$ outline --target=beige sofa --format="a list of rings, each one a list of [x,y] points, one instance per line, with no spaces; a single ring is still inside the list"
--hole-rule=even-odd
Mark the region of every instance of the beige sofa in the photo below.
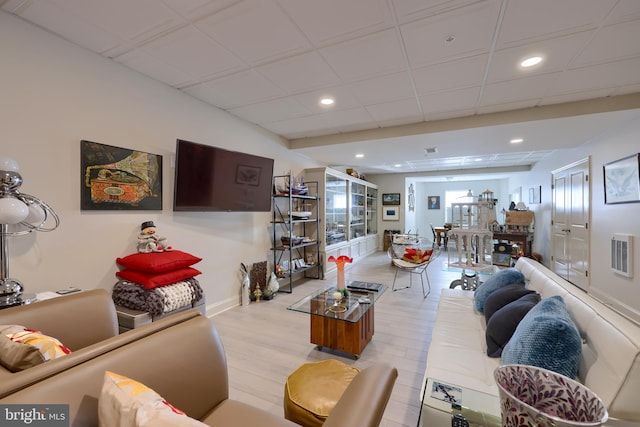
[[[197,311],[182,312],[122,334],[118,334],[118,325],[115,306],[108,291],[101,289],[95,289],[26,305],[0,310],[0,325],[19,325],[39,330],[45,334],[56,338],[73,352],[72,353],[19,372],[12,373],[0,365],[0,398],[100,355],[198,315]]]
[[[245,403],[230,399],[225,353],[218,333],[212,322],[194,309],[189,311],[198,315],[189,319],[76,365],[65,371],[40,381],[0,399],[1,404],[23,403],[70,404],[70,426],[98,426],[98,401],[105,371],[115,372],[141,382],[154,390],[168,401],[191,417],[210,425],[233,426],[297,426],[291,422]],[[377,364],[361,371],[352,382],[325,423],[325,427],[348,426],[378,426],[397,376],[397,369],[385,364]]]
[[[640,326],[596,300],[585,292],[563,279],[536,261],[526,258],[520,258],[515,267],[524,274],[529,288],[538,291],[543,299],[555,295],[562,296],[573,320],[576,324],[583,339],[582,357],[579,370],[579,380],[596,393],[605,403],[611,418],[636,422],[640,422],[640,406],[637,401],[640,394]],[[451,422],[451,404],[439,399],[432,387],[433,381],[453,386],[462,390],[462,405],[500,416],[498,392],[493,376],[493,371],[502,361],[498,358],[489,358],[486,353],[485,326],[484,315],[475,310],[473,302],[474,293],[458,289],[442,289],[428,356],[424,383],[420,398],[424,398],[421,418],[424,426],[449,426]]]

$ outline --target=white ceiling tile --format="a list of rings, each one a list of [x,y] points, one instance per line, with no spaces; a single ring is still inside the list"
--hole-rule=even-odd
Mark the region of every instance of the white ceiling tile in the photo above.
[[[336,111],[355,108],[361,106],[361,104],[345,86],[338,86],[334,87],[330,87],[319,90],[307,92],[295,95],[292,97],[305,106],[305,108],[315,114],[320,114],[332,111]],[[319,101],[325,97],[330,97],[334,99],[335,103],[329,106],[322,105]]]
[[[572,61],[571,66],[576,67],[582,66],[588,64],[595,64],[614,60],[640,56],[640,20],[637,20],[601,28],[593,39],[588,44],[579,57]]]
[[[405,98],[415,95],[412,87],[408,72],[403,72],[391,74],[359,81],[348,85],[351,92],[362,104],[366,105],[373,104]]]
[[[312,114],[305,106],[293,98],[287,97],[265,102],[258,103],[236,108],[228,109],[229,112],[253,123],[262,124],[281,121],[304,116]]]
[[[288,93],[293,94],[299,92],[337,85],[341,82],[337,76],[318,53],[313,52],[299,55],[256,68],[256,70]]]
[[[640,84],[640,58],[630,60],[598,65],[590,67],[567,71],[561,74],[555,83],[551,88],[553,94],[565,94],[575,92],[627,85]]]
[[[614,9],[606,19],[605,24],[622,21],[630,19],[635,19],[640,18],[640,3],[636,0],[620,0],[616,5]]]
[[[423,94],[440,91],[481,85],[485,69],[487,65],[488,55],[479,55],[463,59],[417,68],[413,72],[415,83],[418,94]]]
[[[494,53],[488,72],[486,83],[493,83],[507,80],[511,80],[533,75],[561,71],[567,68],[569,63],[582,49],[594,32],[590,31],[567,36],[558,37],[548,41],[531,43],[525,47],[521,46],[499,50]],[[520,66],[521,61],[532,56],[542,56],[544,61],[537,66],[529,68],[524,68]]]
[[[19,16],[31,22],[56,33],[65,39],[73,41],[81,46],[96,52],[102,52],[117,46],[121,41],[116,35],[102,28],[93,25],[72,12],[60,7],[53,3],[47,2],[30,2],[27,7],[20,10]]]
[[[162,0],[165,4],[180,15],[192,21],[195,21],[199,19],[221,10],[235,3],[237,3],[242,0],[217,0],[213,1],[209,0]]]
[[[587,5],[583,0],[537,0],[533,1],[527,0],[510,0],[507,5],[496,47],[503,48],[515,44],[522,44],[525,40],[536,38],[545,39],[596,28],[599,21],[605,17],[618,0],[611,0],[589,1]]]
[[[253,64],[263,62],[269,59],[280,57],[309,50],[311,46],[304,36],[276,4],[271,1],[259,0],[247,0],[230,7],[199,21],[196,25],[204,32],[248,63]]]
[[[239,60],[221,46],[201,33],[193,27],[189,26],[156,39],[143,47],[144,51],[161,61],[185,72],[195,77],[203,77],[229,71],[244,66]]]
[[[169,64],[163,62],[142,50],[136,50],[119,56],[116,61],[141,73],[149,76],[159,81],[178,87],[191,81],[193,77],[183,70],[178,69]]]
[[[110,33],[123,39],[144,41],[170,29],[185,24],[184,20],[169,8],[155,0],[138,0],[134,2],[126,0],[52,0],[61,8],[66,9],[87,23],[93,24],[98,28],[108,29]],[[67,24],[74,26],[73,22]]]
[[[354,37],[386,28],[393,24],[388,9],[386,0],[333,0],[311,1],[289,0],[278,0],[279,4],[284,8],[285,12],[295,20],[300,28],[317,47],[338,41],[348,35]]]
[[[477,107],[480,90],[479,86],[478,87],[468,88],[425,95],[419,97],[423,112],[428,118],[431,113],[444,112],[473,108]]]
[[[369,105],[366,108],[369,113],[378,123],[392,120],[396,121],[404,117],[410,117],[415,121],[420,122],[423,116],[415,99],[416,98],[409,98],[407,99],[394,101],[381,104]]]
[[[550,89],[559,77],[559,73],[550,73],[552,74],[537,75],[485,85],[479,104],[481,106],[487,106],[527,100],[536,100],[541,98],[548,93]]]
[[[499,3],[492,1],[478,3],[430,18],[424,19],[400,26],[411,66],[416,67],[440,62],[446,59],[451,59],[480,54],[488,53],[499,11]],[[445,40],[453,36],[454,40],[449,43]]]
[[[399,22],[404,23],[408,21],[413,20],[434,14],[448,11],[459,8],[475,1],[476,0],[392,0]]]
[[[390,29],[320,49],[320,52],[329,64],[345,82],[376,75],[400,71],[407,67],[398,38],[394,29]]]
[[[550,105],[571,102],[579,101],[597,98],[602,98],[613,95],[613,89],[607,88],[608,89],[590,90],[579,92],[573,92],[561,95],[547,96],[541,99],[537,105]],[[630,93],[640,92],[640,85],[636,89]]]
[[[244,71],[196,85],[185,89],[186,92],[206,101],[214,104],[226,109],[267,100],[272,98],[284,96],[284,92],[254,71]]]

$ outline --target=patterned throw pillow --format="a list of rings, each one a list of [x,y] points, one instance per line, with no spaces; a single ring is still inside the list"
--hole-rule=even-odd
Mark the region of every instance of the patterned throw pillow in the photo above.
[[[502,363],[507,364],[518,364],[531,365],[553,371],[573,379],[577,377],[581,357],[582,345],[582,340],[575,324],[571,318],[564,301],[561,296],[553,296],[544,299],[533,307],[520,322],[513,335],[502,351]]]
[[[12,372],[20,371],[71,353],[72,352],[58,340],[52,337],[46,335],[39,331],[29,329],[23,326],[17,325],[0,325],[0,362],[4,367]]]
[[[98,402],[99,422],[100,426],[136,427],[167,426],[206,427],[206,425],[188,416],[182,411],[173,406],[152,389],[139,382],[106,370],[103,384]]]

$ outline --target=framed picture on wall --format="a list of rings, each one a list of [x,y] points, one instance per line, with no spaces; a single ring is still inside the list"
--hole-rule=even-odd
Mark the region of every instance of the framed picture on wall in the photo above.
[[[440,209],[440,196],[428,196],[428,209]]]
[[[162,210],[162,156],[154,154],[82,140],[80,146],[81,180],[81,210]]]
[[[605,204],[612,204],[640,202],[640,152],[621,159],[607,163],[603,165],[604,181],[604,192]]]
[[[383,193],[382,196],[382,204],[385,205],[396,205],[394,206],[400,205],[400,193]]]
[[[399,207],[393,207],[387,206],[383,208],[383,220],[388,220],[395,221],[399,220]]]

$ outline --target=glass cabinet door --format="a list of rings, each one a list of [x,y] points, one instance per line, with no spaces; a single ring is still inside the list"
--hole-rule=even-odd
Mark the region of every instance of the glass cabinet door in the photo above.
[[[350,209],[350,234],[349,238],[352,239],[365,236],[365,221],[366,217],[365,200],[365,185],[351,181],[350,194],[350,202],[351,200]]]
[[[326,173],[325,206],[325,216],[326,246],[341,242],[346,241],[347,237],[347,180]]]
[[[377,189],[375,189],[367,186],[366,190],[367,194],[366,195],[366,214],[367,212],[366,221],[366,235],[377,234]]]

